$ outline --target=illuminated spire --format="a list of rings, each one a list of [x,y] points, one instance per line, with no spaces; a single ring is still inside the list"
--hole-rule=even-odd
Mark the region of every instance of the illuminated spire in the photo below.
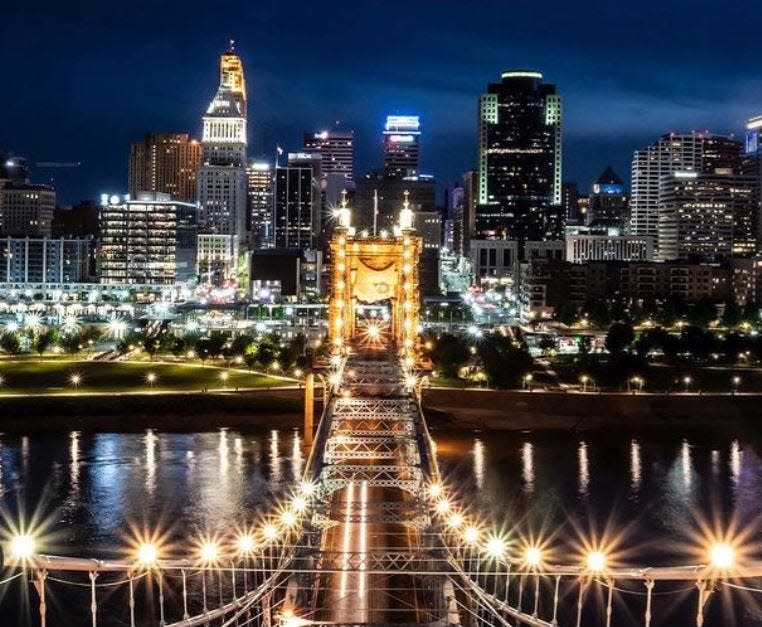
[[[413,212],[410,208],[409,191],[405,189],[404,194],[403,208],[400,213],[399,226],[403,231],[410,230],[414,230],[413,223]]]

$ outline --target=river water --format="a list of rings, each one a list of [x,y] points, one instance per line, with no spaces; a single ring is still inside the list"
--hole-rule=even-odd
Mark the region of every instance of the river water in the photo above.
[[[732,526],[748,534],[747,544],[760,543],[757,521],[762,510],[762,436],[676,433],[670,435],[462,433],[434,433],[441,470],[452,495],[517,546],[523,537],[546,542],[548,560],[561,564],[581,560],[587,546],[605,543],[614,564],[665,565],[698,563],[706,558],[700,547],[709,529],[724,530]],[[225,533],[261,518],[301,472],[305,461],[298,432],[282,430],[243,433],[223,430],[192,434],[138,433],[134,434],[82,433],[0,436],[0,485],[5,525],[29,519],[43,532],[39,551],[65,555],[117,557],[123,554],[134,529],[159,529],[167,534],[176,557],[190,550],[192,539],[203,534]],[[754,595],[748,593],[732,618],[717,618],[711,611],[706,626],[762,625]],[[692,624],[683,610],[665,619],[656,616],[651,625],[668,627]],[[642,623],[636,602],[621,610],[633,616],[613,621],[616,626]],[[723,603],[718,594],[714,607]]]

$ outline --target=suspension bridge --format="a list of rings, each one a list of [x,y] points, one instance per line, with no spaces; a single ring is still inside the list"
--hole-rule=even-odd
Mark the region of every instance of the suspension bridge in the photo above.
[[[605,545],[591,544],[584,553],[557,562],[543,541],[522,542],[489,529],[441,479],[435,449],[419,402],[421,380],[417,356],[417,256],[421,244],[403,212],[399,228],[389,237],[357,236],[341,214],[331,247],[335,262],[329,324],[330,362],[326,364],[323,413],[312,433],[312,377],[308,377],[305,440],[312,444],[301,482],[253,529],[239,529],[228,537],[203,537],[190,544],[186,556],[168,556],[158,539],[146,536],[132,548],[129,559],[92,559],[38,554],[34,536],[22,530],[6,544],[4,561],[9,573],[2,586],[24,585],[36,610],[33,623],[44,627],[73,619],[53,615],[47,599],[71,595],[80,612],[73,620],[75,624],[189,627],[197,625],[279,627],[310,625],[367,626],[402,625],[426,627],[488,626],[676,625],[686,622],[669,622],[677,608],[688,608],[690,623],[702,627],[715,596],[756,594],[762,574],[762,562],[747,561],[729,538],[719,538],[703,550],[707,558],[683,567],[623,566],[613,561]],[[391,310],[388,320],[357,318],[357,298],[363,302],[387,301]],[[7,594],[0,597],[0,606],[19,601]]]

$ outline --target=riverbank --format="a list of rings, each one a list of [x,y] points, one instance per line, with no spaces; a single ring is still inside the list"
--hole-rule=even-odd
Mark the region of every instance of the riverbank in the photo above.
[[[423,405],[430,428],[442,431],[566,431],[667,429],[675,427],[720,428],[756,427],[762,423],[762,395],[610,394],[591,394],[431,388],[423,391]],[[71,430],[129,432],[152,428],[169,432],[207,431],[225,427],[240,429],[302,428],[304,391],[293,387],[239,391],[155,393],[0,396],[0,431],[10,433],[54,432]],[[322,409],[318,401],[315,411],[316,421]]]
[[[537,430],[635,430],[686,427],[736,428],[762,425],[762,395],[752,394],[593,394],[478,390],[470,389],[432,389],[423,390],[423,403],[430,425],[441,429],[514,431]]]
[[[0,431],[9,433],[52,432],[65,430],[130,432],[154,428],[162,431],[177,432],[206,431],[226,427],[239,429],[254,428],[301,428],[303,412],[303,390],[274,388],[240,392],[194,392],[92,395],[53,395],[0,397]]]

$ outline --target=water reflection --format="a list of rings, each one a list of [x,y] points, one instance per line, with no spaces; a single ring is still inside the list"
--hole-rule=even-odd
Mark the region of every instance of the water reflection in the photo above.
[[[234,439],[234,443],[235,463],[237,473],[240,475],[243,473],[244,469],[243,442],[242,438],[239,436]]]
[[[636,493],[640,490],[642,479],[642,466],[640,445],[637,440],[633,439],[630,444],[630,463],[631,487],[634,493]]]
[[[535,476],[534,467],[534,452],[532,444],[529,442],[525,442],[522,447],[522,452],[521,456],[522,462],[522,474],[525,492],[530,495],[533,493],[534,489]]]
[[[687,440],[683,440],[681,448],[681,461],[682,477],[684,490],[687,494],[690,490],[692,482],[692,470],[691,449]]]
[[[473,445],[473,471],[476,485],[479,490],[483,490],[484,484],[485,464],[484,445],[480,439],[476,438]]]
[[[738,488],[740,481],[742,458],[743,453],[740,449],[740,445],[737,439],[731,443],[729,465],[732,483],[734,488]]]
[[[146,489],[150,495],[154,494],[156,486],[156,444],[157,438],[152,429],[148,429],[144,438],[145,446],[145,456],[146,478],[145,483]]]
[[[222,428],[219,433],[219,444],[218,448],[219,464],[219,469],[220,479],[225,479],[226,477],[229,465],[229,459],[228,434],[227,429]]]
[[[270,446],[269,461],[271,476],[271,482],[274,484],[279,484],[282,480],[282,462],[279,450],[279,434],[277,430],[272,430],[270,434]]]
[[[292,450],[291,454],[292,468],[292,475],[294,478],[298,478],[302,476],[303,466],[304,461],[302,451],[300,434],[298,430],[294,430],[292,442]]]
[[[578,469],[579,493],[584,497],[588,496],[590,477],[589,468],[588,449],[585,441],[580,441],[578,449]]]

